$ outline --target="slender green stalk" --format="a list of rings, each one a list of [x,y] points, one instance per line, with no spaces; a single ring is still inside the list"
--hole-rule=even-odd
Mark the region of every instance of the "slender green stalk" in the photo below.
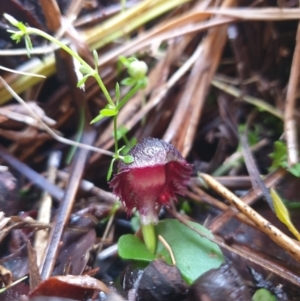
[[[89,70],[90,75],[93,76],[99,85],[107,100],[113,108],[115,105],[104,84],[102,80],[97,71],[98,70],[95,70],[80,57],[79,55],[66,45],[60,41],[43,31],[36,28],[33,28],[29,27],[26,32],[28,35],[32,34],[36,34],[57,45],[60,47],[73,57],[80,62],[80,64],[87,68],[87,70]],[[23,31],[19,31],[20,35]]]
[[[115,105],[103,82],[101,78],[98,73],[95,73],[94,77],[96,80],[101,89],[105,96],[107,100],[114,109],[115,107]]]
[[[73,57],[77,59],[80,63],[92,71],[94,71],[79,55],[62,42],[43,31],[36,28],[28,27],[26,32],[28,35],[33,34],[38,35],[51,42],[57,45],[63,49]],[[20,34],[22,33],[20,30],[19,32],[15,32]]]
[[[0,294],[1,294],[10,288],[26,279],[27,278],[29,277],[27,276],[25,276],[17,280],[3,288],[0,289]]]
[[[115,150],[115,154],[118,154],[118,145],[117,130],[117,116],[116,114],[113,118],[114,126],[114,140]]]
[[[155,233],[154,224],[152,223],[148,223],[150,224],[141,224],[141,226],[143,237],[145,244],[150,252],[153,254],[155,253],[156,247],[156,237]]]
[[[132,96],[140,90],[141,86],[141,84],[139,83],[137,83],[123,98],[120,102],[118,106],[118,110],[120,110]]]

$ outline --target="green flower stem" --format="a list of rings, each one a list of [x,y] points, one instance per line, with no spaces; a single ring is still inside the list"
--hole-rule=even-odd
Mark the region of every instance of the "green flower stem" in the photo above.
[[[141,88],[141,84],[139,83],[137,83],[123,98],[117,106],[117,109],[120,110],[133,95]],[[115,147],[115,154],[118,154],[118,147],[117,130],[117,116],[119,115],[115,115],[113,119],[114,125],[114,135],[115,139],[114,143]],[[119,157],[120,159],[120,156]]]
[[[101,89],[110,105],[111,105],[113,109],[114,108],[116,107],[105,86],[100,76],[96,70],[95,72],[94,77],[96,80]]]
[[[137,93],[140,89],[142,85],[138,82],[123,98],[120,102],[118,106],[117,107],[119,111],[133,95]]]
[[[148,223],[150,224],[141,224],[141,226],[143,237],[145,244],[150,252],[153,254],[155,253],[156,247],[156,237],[155,233],[154,224],[152,223]]]
[[[93,76],[96,80],[107,100],[114,109],[115,105],[104,84],[102,80],[97,71],[98,70],[95,70],[80,57],[79,55],[66,45],[60,41],[43,31],[36,28],[34,28],[28,27],[30,28],[26,28],[26,34],[31,35],[29,34],[34,34],[38,35],[55,44],[59,46],[76,59],[84,66],[90,71],[91,76]],[[17,33],[25,35],[22,31],[18,31],[20,32],[15,32]]]

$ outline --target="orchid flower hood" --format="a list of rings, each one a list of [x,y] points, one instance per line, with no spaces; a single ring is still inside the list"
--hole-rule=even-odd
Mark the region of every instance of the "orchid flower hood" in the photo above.
[[[133,156],[134,160],[130,165],[119,160],[118,168],[118,172],[109,183],[111,188],[113,189],[113,193],[119,197],[129,215],[135,207],[139,211],[141,218],[141,222],[145,224],[157,222],[157,212],[160,205],[168,205],[173,200],[177,201],[176,194],[183,195],[186,188],[189,182],[192,168],[173,145],[159,139],[153,138],[145,138],[130,150],[129,155]]]

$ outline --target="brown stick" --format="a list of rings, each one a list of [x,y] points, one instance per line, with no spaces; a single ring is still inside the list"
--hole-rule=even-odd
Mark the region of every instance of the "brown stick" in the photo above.
[[[210,176],[206,174],[199,174],[209,185],[213,189],[217,192],[223,197],[227,200],[241,212],[245,215],[263,232],[268,235],[271,239],[285,250],[295,259],[300,263],[300,244],[291,238],[287,236],[267,220],[260,215],[254,210],[226,188],[215,180]]]
[[[226,221],[227,221],[235,215],[235,212],[229,208],[228,209],[219,215],[212,221],[210,225],[210,229],[212,232],[216,232],[219,228],[223,226]],[[266,176],[264,182],[267,188],[269,188],[276,184],[286,173],[287,172],[283,169],[279,169],[276,171]],[[250,189],[247,194],[242,197],[241,198],[241,199],[245,204],[250,205],[256,200],[263,195],[260,189]]]
[[[44,280],[50,277],[56,262],[57,256],[58,256],[60,243],[63,232],[68,222],[75,200],[76,195],[85,167],[88,155],[88,151],[84,149],[78,149],[76,152],[71,169],[69,181],[55,221],[51,232],[45,255],[45,259],[41,266],[41,277]],[[77,115],[79,119],[80,110],[83,110],[85,123],[81,141],[86,144],[92,145],[96,136],[95,132],[88,122],[91,120],[86,104],[85,97],[81,89],[75,89],[78,80],[74,70],[74,66],[72,58],[67,53],[60,49],[57,54],[57,58],[59,58],[62,68],[61,73],[63,73],[68,85],[77,110]],[[43,9],[47,22],[53,31],[57,31],[60,27],[61,15],[54,0],[49,1],[41,0],[43,3]],[[57,11],[55,16],[49,14],[49,11]],[[51,18],[56,18],[55,22],[50,21]],[[53,6],[50,9],[49,6]]]

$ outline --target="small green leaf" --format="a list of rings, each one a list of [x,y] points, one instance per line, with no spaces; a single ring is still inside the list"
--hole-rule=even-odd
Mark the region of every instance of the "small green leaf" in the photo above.
[[[288,211],[281,199],[280,197],[275,190],[271,188],[270,190],[270,194],[272,198],[275,212],[278,218],[282,223],[286,225],[288,229],[292,232],[297,239],[300,240],[300,234],[294,226],[291,220],[290,221],[290,216]]]
[[[185,200],[184,200],[180,207],[181,211],[182,211],[186,214],[190,214],[192,211],[192,209],[189,202]]]
[[[300,175],[300,163],[298,163],[296,164],[291,167],[287,169],[290,173],[296,177],[298,177],[299,179]]]
[[[130,141],[130,146],[132,147],[136,145],[137,143],[138,142],[136,137],[133,137]]]
[[[266,289],[263,288],[256,291],[252,298],[252,301],[277,301],[277,299],[271,292]]]
[[[274,144],[274,151],[269,155],[273,160],[272,164],[270,168],[270,171],[272,171],[279,167],[283,168],[290,172],[290,173],[296,177],[300,177],[300,163],[298,163],[290,167],[288,163],[287,152],[287,147],[285,143],[281,141],[276,141]]]
[[[128,86],[134,86],[136,83],[137,82],[136,79],[134,79],[129,77],[124,79],[121,81],[122,86],[123,85]]]
[[[77,86],[79,88],[84,85],[86,81],[90,75],[88,74],[86,75],[79,80],[81,81],[78,81]]]
[[[126,67],[128,67],[131,62],[132,64],[132,62],[137,60],[137,58],[133,57],[131,57],[127,58],[123,56],[119,56],[118,60]]]
[[[148,79],[149,78],[145,77],[140,79],[139,80],[138,82],[141,89],[145,89],[147,87],[148,83]]]
[[[21,40],[23,36],[23,35],[18,32],[10,31],[12,30],[6,30],[9,32],[14,34],[11,35],[11,39],[15,41],[17,43],[19,43]]]
[[[100,112],[100,114],[104,116],[109,117],[117,115],[119,111],[116,109],[102,109]]]
[[[19,31],[21,31],[25,34],[27,32],[27,28],[25,24],[21,22],[19,22],[17,27],[21,30]]]
[[[120,87],[118,82],[117,81],[115,89],[116,101],[116,105],[118,105],[120,98]]]
[[[283,163],[287,162],[287,149],[285,143],[281,141],[275,141],[274,146],[274,152],[269,155],[273,160],[272,164],[271,169],[274,170],[279,167],[283,167]]]
[[[126,67],[127,67],[127,65],[131,62],[128,62],[127,58],[123,56],[119,56],[118,61]]]
[[[94,118],[90,123],[91,124],[95,123],[101,120],[107,116],[104,116],[100,114]]]
[[[32,49],[33,49],[31,40],[29,36],[27,35],[25,35],[25,44],[27,52],[28,57],[30,57],[30,53]]]
[[[96,49],[94,49],[93,52],[94,61],[95,69],[96,71],[98,68],[98,61],[99,61],[98,57],[98,53]]]
[[[6,13],[3,14],[3,15],[6,20],[11,24],[16,27],[18,27],[18,26],[20,22],[17,20],[12,16]]]
[[[124,163],[129,164],[133,162],[134,162],[134,157],[130,155],[125,155],[123,158]]]
[[[99,121],[104,118],[107,117],[109,117],[117,115],[119,111],[116,109],[111,108],[111,106],[108,106],[104,109],[100,110],[99,115],[92,120],[91,123],[92,124]]]
[[[120,257],[124,259],[132,259],[140,261],[145,261],[149,262],[155,259],[155,256],[149,251],[145,245],[140,239],[135,236],[131,234],[129,234],[121,236],[118,242],[118,252]]]
[[[201,236],[200,235],[177,220],[173,219],[167,219],[159,222],[156,227],[156,234],[162,236],[167,241],[173,252],[176,261],[176,265],[181,272],[184,279],[190,284],[201,275],[212,268],[218,268],[224,261],[223,255],[218,245]],[[167,263],[171,264],[172,262],[169,253],[159,241],[156,252],[157,256],[165,259]],[[210,231],[200,224],[189,222],[190,225],[208,236],[212,237]]]
[[[111,177],[113,169],[114,161],[115,163],[116,158],[113,158],[111,161],[108,171],[107,176],[107,181],[109,181]]]

